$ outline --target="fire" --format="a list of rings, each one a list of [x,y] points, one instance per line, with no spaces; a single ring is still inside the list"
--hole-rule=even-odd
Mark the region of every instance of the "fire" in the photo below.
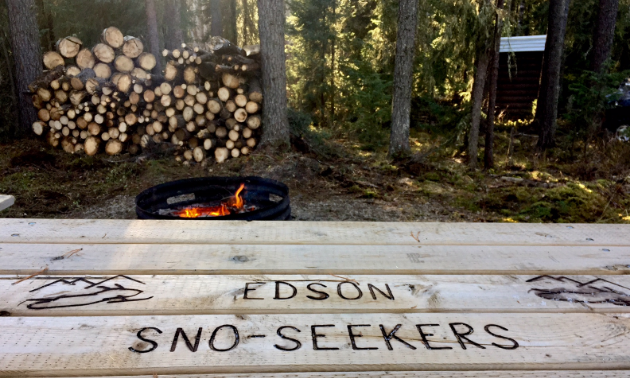
[[[245,188],[245,184],[241,184],[241,185],[233,197],[219,206],[209,207],[194,207],[183,209],[180,211],[173,213],[182,218],[216,217],[229,215],[236,211],[244,209],[244,200],[241,195],[242,192]]]
[[[244,208],[244,201],[240,194],[244,189],[245,188],[245,184],[241,184],[240,188],[237,191],[232,199],[232,201],[231,205],[237,209],[239,209],[239,210]]]

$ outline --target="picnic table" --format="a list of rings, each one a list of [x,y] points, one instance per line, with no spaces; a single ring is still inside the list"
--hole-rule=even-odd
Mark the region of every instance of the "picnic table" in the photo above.
[[[630,225],[532,224],[242,222],[102,220],[42,220],[0,219],[0,376],[41,377],[270,377],[441,377],[472,378],[503,377],[526,378],[630,377]]]

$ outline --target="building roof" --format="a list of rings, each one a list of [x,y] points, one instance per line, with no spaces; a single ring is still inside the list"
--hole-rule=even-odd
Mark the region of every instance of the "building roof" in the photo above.
[[[545,50],[546,39],[547,35],[538,35],[534,36],[505,37],[504,36],[501,40],[500,52],[541,52]]]

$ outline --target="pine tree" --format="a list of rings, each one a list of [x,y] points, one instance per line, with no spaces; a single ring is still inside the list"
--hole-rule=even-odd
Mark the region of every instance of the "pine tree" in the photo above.
[[[24,133],[30,130],[33,123],[36,119],[36,113],[34,108],[29,100],[28,91],[28,85],[41,75],[42,69],[41,50],[39,42],[39,37],[37,21],[37,10],[34,0],[6,0],[8,11],[11,40],[12,53],[15,61],[16,81],[18,97],[18,103],[20,126],[20,131]]]
[[[500,49],[501,35],[503,27],[503,20],[501,14],[497,13],[493,39],[494,39],[491,53],[490,76],[488,85],[489,89],[488,109],[487,116],[488,117],[485,143],[484,158],[485,169],[490,169],[494,168],[494,130],[498,79],[500,55]],[[501,10],[504,5],[504,0],[497,0],[497,9]]]
[[[256,0],[239,0],[237,4],[237,23],[239,39],[239,44],[244,46],[257,44],[259,43],[257,21],[257,7]]]
[[[394,156],[402,154],[408,154],[410,151],[409,141],[410,129],[410,119],[412,88],[413,80],[413,64],[415,52],[415,37],[417,32],[418,10],[418,0],[400,0],[398,15],[398,36],[396,46],[396,58],[394,76],[394,88],[392,112],[392,119],[389,155]]]
[[[489,29],[482,28],[482,32],[480,38],[480,44],[477,48],[477,54],[475,66],[475,75],[472,93],[472,97],[471,101],[472,105],[472,118],[468,141],[468,164],[470,168],[476,168],[478,163],[478,153],[479,131],[481,119],[482,105],[486,84],[488,69],[490,63],[492,51],[494,44],[494,38],[491,38],[488,32]],[[489,11],[491,4],[489,0],[485,0],[484,4],[479,15]]]
[[[538,150],[544,150],[551,147],[555,144],[555,133],[557,125],[558,104],[560,87],[560,75],[568,15],[570,0],[550,0],[548,20],[548,27],[547,40],[544,55],[542,82],[538,102],[536,120],[539,126],[539,138],[537,146]]]
[[[612,47],[619,5],[619,0],[600,0],[599,5],[598,20],[593,39],[593,48],[594,50],[592,58],[592,71],[599,73],[602,71],[604,64],[610,56]]]
[[[239,44],[238,36],[237,31],[237,19],[236,0],[224,0],[223,7],[222,18],[223,30],[223,36],[230,41],[235,44]]]
[[[165,0],[165,10],[164,14],[165,32],[165,47],[170,50],[179,48],[184,41],[183,33],[181,23],[180,0]]]
[[[258,0],[259,24],[263,78],[263,122],[265,126],[261,142],[262,145],[272,149],[280,149],[288,147],[290,143],[289,136],[289,127],[287,115],[286,67],[284,26],[285,24],[285,11],[284,0]]]
[[[223,26],[221,0],[210,0],[211,25],[211,36],[223,36]]]
[[[158,58],[155,67],[156,72],[160,72],[162,68],[161,67],[161,59],[159,59],[160,55],[161,57],[157,21],[157,15],[155,3],[155,0],[145,0],[145,6],[147,21],[147,32],[150,52]]]

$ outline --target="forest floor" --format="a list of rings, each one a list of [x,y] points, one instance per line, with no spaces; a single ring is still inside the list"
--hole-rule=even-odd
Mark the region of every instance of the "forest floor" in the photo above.
[[[532,159],[535,137],[519,135],[514,144],[516,148],[510,165],[505,155],[509,138],[507,132],[497,134],[497,169],[489,171],[471,171],[452,149],[438,150],[424,159],[388,160],[385,151],[367,152],[351,140],[332,140],[335,156],[324,157],[311,151],[306,143],[297,143],[291,152],[275,157],[260,152],[219,165],[185,167],[170,157],[150,159],[73,156],[50,148],[41,141],[23,140],[0,146],[0,194],[15,195],[17,204],[1,213],[0,217],[33,218],[135,218],[134,198],[141,191],[157,184],[184,178],[210,176],[260,176],[281,181],[290,186],[293,220],[332,221],[424,221],[473,222],[571,222],[630,223],[630,143],[615,142],[591,152],[587,158],[549,157],[542,163]],[[411,133],[414,152],[418,153],[440,143],[439,138],[418,131]],[[567,152],[559,150],[558,157]]]

